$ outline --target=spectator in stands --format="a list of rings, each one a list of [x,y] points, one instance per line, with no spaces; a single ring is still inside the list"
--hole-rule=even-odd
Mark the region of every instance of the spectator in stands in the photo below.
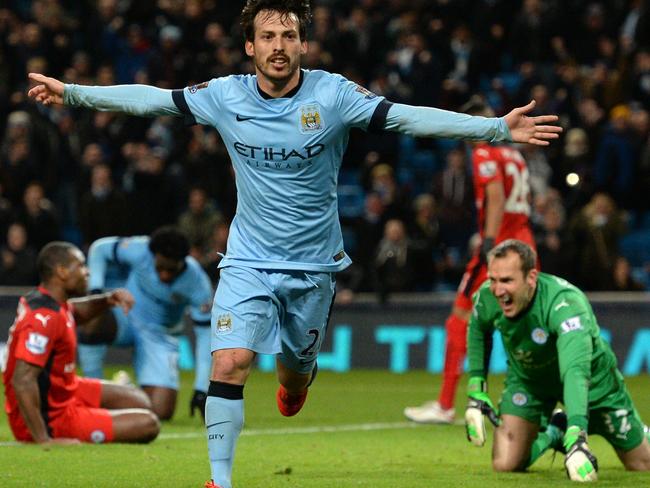
[[[618,254],[618,243],[625,231],[625,223],[615,203],[611,197],[603,193],[596,193],[588,204],[575,216],[569,225],[567,250],[570,263],[575,267],[575,282],[582,288],[590,291],[610,289],[614,262]]]
[[[189,193],[187,210],[181,214],[178,220],[178,227],[188,238],[190,245],[190,254],[201,263],[205,262],[209,254],[213,252],[211,248],[215,243],[211,242],[213,238],[217,225],[223,221],[223,216],[209,199],[206,191],[200,187],[193,187]]]
[[[386,222],[384,229],[384,236],[378,245],[375,260],[375,266],[376,288],[381,302],[385,303],[388,299],[390,293],[412,291],[414,282],[414,269],[415,264],[405,224],[397,219],[391,219]]]
[[[6,129],[0,150],[0,162],[2,174],[2,183],[5,196],[16,206],[21,199],[28,182],[37,177],[37,166],[33,152],[30,148],[32,140],[31,133],[31,119],[28,113],[24,111],[15,111],[8,115]]]
[[[645,290],[645,285],[634,278],[632,274],[632,270],[629,262],[624,256],[618,256],[615,260],[613,270],[613,280],[611,289],[615,291],[641,291]]]
[[[370,172],[370,189],[379,196],[385,209],[386,218],[399,218],[404,219],[408,214],[406,203],[406,197],[396,181],[393,168],[388,163],[379,163],[372,168]]]
[[[568,280],[572,280],[569,271],[570,267],[567,258],[566,250],[565,223],[565,212],[563,207],[559,201],[555,201],[545,206],[542,220],[540,226],[536,228],[535,237],[537,248],[537,254],[542,269],[551,274],[563,277]]]
[[[18,212],[18,220],[27,228],[28,242],[32,247],[38,251],[47,243],[56,240],[60,238],[60,233],[58,217],[55,209],[50,200],[46,198],[43,186],[40,182],[34,181],[27,185],[24,192],[23,199],[23,206]]]
[[[0,269],[0,285],[9,286],[33,286],[37,284],[38,278],[36,267],[36,252],[27,242],[27,232],[23,224],[17,222],[10,225],[7,232],[6,243],[0,247],[1,266]]]
[[[384,227],[387,220],[385,207],[379,194],[374,192],[368,192],[365,197],[363,215],[356,218],[349,218],[341,217],[342,227],[350,229],[354,236],[355,246],[355,251],[352,256],[353,260],[360,268],[361,279],[354,279],[349,288],[354,291],[370,291],[374,290],[373,268],[374,252],[384,233]]]
[[[611,193],[618,202],[625,204],[629,202],[634,181],[636,162],[636,157],[632,134],[629,127],[630,109],[627,105],[618,105],[611,110],[610,117],[610,123],[604,132],[596,157],[594,172],[595,185],[598,190]]]
[[[473,197],[472,179],[467,170],[465,154],[461,149],[452,149],[447,156],[445,169],[434,179],[432,192],[438,204],[441,230],[441,238],[448,247],[464,247],[474,226],[473,221]]]
[[[3,188],[0,182],[0,236],[6,235],[9,225],[14,222],[15,218],[15,213],[14,208],[11,203],[4,195]]]
[[[134,161],[129,171],[132,184],[128,195],[131,211],[131,218],[133,225],[132,231],[139,234],[146,234],[161,226],[175,221],[177,213],[176,201],[179,193],[178,182],[174,182],[166,169],[166,165],[168,154],[161,148],[153,148],[140,144],[134,156]]]
[[[84,247],[86,248],[97,239],[108,236],[126,236],[129,230],[128,225],[130,213],[126,197],[121,190],[114,187],[111,170],[108,165],[100,163],[92,167],[90,188],[81,197],[79,209],[79,221],[82,233]]]
[[[435,198],[430,194],[421,194],[415,198],[413,205],[414,213],[413,221],[409,228],[410,241],[415,263],[414,270],[414,286],[419,291],[430,291],[437,277],[435,257],[439,251],[440,243],[440,229]]]

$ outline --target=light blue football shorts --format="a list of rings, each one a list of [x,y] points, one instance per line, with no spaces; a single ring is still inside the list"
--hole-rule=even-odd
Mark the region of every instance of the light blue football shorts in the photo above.
[[[335,291],[335,274],[326,272],[312,272],[285,270],[266,270],[235,266],[222,268],[212,311],[211,351],[233,348],[242,348],[265,354],[279,354],[279,358],[286,367],[296,372],[307,373],[312,370],[325,335]]]
[[[120,347],[133,346],[134,368],[138,384],[142,386],[164,387],[179,390],[179,369],[178,365],[179,351],[179,343],[178,338],[167,333],[168,329],[164,326],[147,324],[141,322],[130,314],[126,316],[119,307],[114,307],[113,313],[117,322],[117,335],[113,345]]]

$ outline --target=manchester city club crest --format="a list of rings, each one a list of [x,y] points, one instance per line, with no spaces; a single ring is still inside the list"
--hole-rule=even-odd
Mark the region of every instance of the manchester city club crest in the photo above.
[[[301,133],[306,134],[317,132],[321,131],[324,127],[324,123],[322,117],[320,107],[316,104],[302,106],[300,109],[300,129]]]
[[[224,314],[217,317],[217,321],[216,328],[216,334],[227,334],[232,332],[232,320],[230,314]]]

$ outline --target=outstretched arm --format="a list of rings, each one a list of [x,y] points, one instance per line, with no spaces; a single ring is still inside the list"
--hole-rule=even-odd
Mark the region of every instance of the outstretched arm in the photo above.
[[[487,140],[493,142],[503,141],[527,143],[544,146],[549,144],[549,140],[558,138],[562,128],[554,125],[546,125],[558,120],[557,116],[549,115],[530,117],[526,115],[534,108],[535,102],[531,101],[528,105],[514,109],[504,117],[490,118],[470,115],[428,107],[419,107],[401,104],[393,104],[388,111],[384,128],[390,130],[406,133],[418,137],[440,137],[473,140]]]
[[[45,105],[60,104],[89,108],[94,110],[120,112],[141,116],[183,115],[175,104],[172,95],[172,90],[167,90],[145,85],[87,86],[63,83],[59,80],[36,73],[30,73],[29,78],[37,84],[28,91],[28,96]]]

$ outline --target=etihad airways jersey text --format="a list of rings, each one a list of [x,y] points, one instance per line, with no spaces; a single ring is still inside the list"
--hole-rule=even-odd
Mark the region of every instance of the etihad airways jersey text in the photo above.
[[[357,127],[366,130],[383,98],[363,90],[340,75],[304,70],[300,87],[293,96],[273,99],[260,95],[255,75],[235,75],[211,80],[205,89],[197,90],[183,89],[183,109],[199,123],[215,127],[224,141],[235,169],[238,197],[237,212],[231,226],[227,255],[221,262],[221,267],[233,264],[262,268],[336,271],[344,268],[351,262],[347,254],[341,259],[343,244],[337,209],[336,183],[350,128]]]

